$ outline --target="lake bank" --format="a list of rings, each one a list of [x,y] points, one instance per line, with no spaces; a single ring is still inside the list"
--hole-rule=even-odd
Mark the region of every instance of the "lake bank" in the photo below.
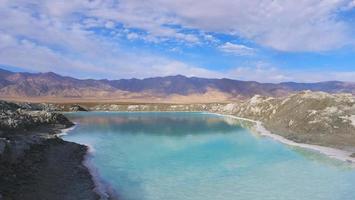
[[[262,125],[262,122],[250,119],[235,116],[231,115],[226,115],[215,113],[211,113],[214,114],[219,115],[236,119],[241,120],[247,121],[255,123],[255,129],[260,135],[268,137],[285,144],[288,145],[302,148],[318,152],[332,158],[346,162],[348,162],[355,166],[355,157],[352,156],[354,152],[344,151],[344,150],[327,147],[316,145],[309,144],[299,143],[293,141],[276,134],[273,134]]]
[[[95,186],[90,173],[84,164],[85,158],[88,150],[86,146],[62,140],[56,136],[73,125],[66,117],[58,113],[51,113],[43,111],[19,110],[16,104],[0,102],[1,119],[0,134],[0,199],[22,200],[23,199],[48,199],[59,200],[66,199],[71,200],[81,199],[96,200],[101,198],[94,190]]]

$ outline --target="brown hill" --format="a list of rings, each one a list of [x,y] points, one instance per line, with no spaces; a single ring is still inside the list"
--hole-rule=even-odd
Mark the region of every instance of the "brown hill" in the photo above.
[[[139,79],[103,80],[85,79],[78,79],[59,75],[52,72],[44,73],[16,73],[0,69],[0,98],[10,100],[49,101],[114,101],[159,102],[181,102],[179,103],[229,101],[237,99],[243,99],[251,97],[257,94],[268,96],[283,96],[290,93],[303,90],[322,91],[332,93],[336,93],[345,92],[355,94],[355,83],[349,83],[336,81],[313,83],[297,83],[291,82],[275,84],[271,83],[261,83],[253,81],[243,81],[228,79],[212,79],[192,77],[180,76],[182,75]]]

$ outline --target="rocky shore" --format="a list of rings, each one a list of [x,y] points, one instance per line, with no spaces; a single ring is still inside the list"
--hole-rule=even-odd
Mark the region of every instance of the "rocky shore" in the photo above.
[[[56,136],[63,129],[73,126],[73,123],[68,120],[64,115],[49,111],[56,110],[44,104],[43,105],[17,104],[0,101],[0,199],[9,200],[21,200],[34,199],[38,200],[87,199],[100,199],[100,196],[94,192],[95,185],[88,170],[83,164],[87,150],[86,146],[64,141]]]
[[[355,98],[350,94],[330,94],[322,92],[311,92],[307,91],[282,98],[275,98],[256,96],[247,101],[237,105],[230,105],[229,111],[235,115],[256,120],[263,122],[264,126],[272,132],[295,142],[331,147],[348,151],[355,152]]]

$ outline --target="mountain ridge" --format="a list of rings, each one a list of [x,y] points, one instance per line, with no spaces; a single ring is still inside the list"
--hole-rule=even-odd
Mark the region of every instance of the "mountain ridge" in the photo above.
[[[227,100],[249,98],[257,94],[267,96],[284,96],[288,94],[304,90],[321,91],[331,93],[348,93],[355,94],[355,83],[350,82],[330,81],[311,83],[284,82],[278,83],[262,83],[255,81],[244,81],[225,78],[220,79],[216,78],[210,78],[188,77],[182,75],[155,77],[140,79],[135,78],[127,79],[110,80],[104,79],[79,79],[68,76],[63,76],[53,72],[38,73],[20,72],[13,72],[6,70],[0,68],[0,98],[31,98],[52,97],[85,99],[88,98],[120,100],[140,99],[144,100],[149,99],[156,101],[164,99],[166,100],[194,95],[197,100],[200,96],[204,98],[212,95],[214,100],[227,101]]]

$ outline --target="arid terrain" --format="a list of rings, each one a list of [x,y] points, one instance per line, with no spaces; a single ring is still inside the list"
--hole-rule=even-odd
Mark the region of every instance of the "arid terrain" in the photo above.
[[[66,103],[91,102],[95,103],[99,102],[114,103],[120,102],[149,103],[200,103],[233,102],[248,99],[256,95],[279,97],[285,96],[305,90],[320,91],[331,93],[346,93],[355,94],[355,83],[334,81],[314,83],[297,83],[291,82],[277,83],[261,83],[253,81],[243,81],[228,79],[212,79],[181,76],[182,75],[173,76],[138,79],[103,80],[85,79],[78,79],[59,75],[51,72],[47,73],[34,73],[12,72],[0,69],[0,99],[11,101]]]

